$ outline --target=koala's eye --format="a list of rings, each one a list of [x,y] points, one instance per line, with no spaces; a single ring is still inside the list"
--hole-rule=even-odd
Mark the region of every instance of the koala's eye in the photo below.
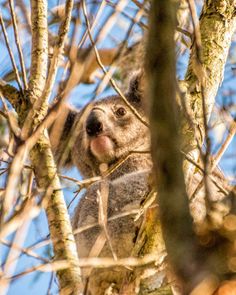
[[[115,112],[116,116],[119,117],[123,117],[127,112],[125,108],[123,107],[119,107]]]

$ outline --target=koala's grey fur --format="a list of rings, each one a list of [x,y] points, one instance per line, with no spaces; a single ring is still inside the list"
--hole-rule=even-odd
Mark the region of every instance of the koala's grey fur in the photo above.
[[[140,209],[140,204],[144,199],[149,190],[148,181],[149,170],[145,171],[130,173],[126,175],[109,182],[109,197],[107,214],[108,218],[126,212],[130,212],[134,209]],[[142,219],[140,218],[136,221],[133,220],[136,215],[123,216],[112,221],[108,221],[108,229],[109,237],[111,240],[114,253],[116,254],[118,258],[130,257],[134,244]],[[92,294],[103,294],[108,287],[113,284],[118,291],[123,282],[127,270],[123,267],[112,267],[114,268],[94,269],[90,275],[89,280],[89,289]],[[85,225],[91,224],[98,221],[98,211],[99,213],[97,192],[100,188],[99,183],[90,187],[86,194],[76,209],[73,222],[74,228]],[[78,253],[80,257],[88,257],[91,249],[102,230],[99,226],[93,228],[76,235],[76,240],[78,247]],[[112,257],[112,253],[107,241],[99,255],[101,257]],[[85,268],[83,274],[87,275]]]
[[[72,164],[76,166],[84,178],[88,178],[100,175],[100,163],[106,163],[109,169],[120,160],[130,155],[122,164],[103,180],[109,189],[107,212],[107,218],[135,209],[139,209],[141,203],[150,191],[148,179],[152,165],[150,154],[142,152],[150,151],[150,136],[148,128],[142,123],[119,96],[112,96],[89,104],[83,110],[79,111],[68,108],[64,110],[63,121],[60,116],[57,122],[62,129],[62,136],[58,139],[60,143],[56,142],[56,136],[51,136],[52,145],[58,159],[62,159],[63,164]],[[88,257],[94,244],[103,230],[98,223],[98,214],[99,210],[98,195],[101,190],[102,180],[90,186],[82,197],[74,213],[73,224],[74,229],[96,223],[98,225],[76,234],[79,257]],[[129,215],[124,217],[115,219],[107,224],[108,232],[114,253],[120,258],[130,257],[141,221],[141,217],[134,223],[134,215]],[[83,269],[84,281],[88,282],[87,286],[88,294],[97,295],[105,294],[109,287],[113,286],[113,294],[118,293],[123,283],[126,271],[124,267],[93,269]],[[145,118],[143,94],[140,84],[140,74],[131,81],[126,97],[129,103]],[[192,214],[196,216],[195,221],[200,222],[206,216],[203,190],[197,196],[191,206]],[[91,145],[92,139],[105,135],[110,147],[109,152],[100,155],[93,152]],[[97,135],[90,136],[86,128],[89,118],[93,112],[98,120],[102,122],[102,131]],[[98,254],[101,257],[112,257],[112,252],[107,241]],[[224,194],[220,192],[215,185],[211,192],[215,203],[224,198]],[[115,111],[122,106],[127,113],[123,116],[118,118]],[[227,205],[223,215],[229,212]],[[194,182],[199,183],[197,176]],[[140,153],[131,153],[135,151]]]
[[[84,178],[88,178],[100,175],[100,164],[105,162],[108,166],[108,169],[112,167],[120,160],[129,155],[129,157],[116,169],[109,175],[105,179],[109,188],[109,194],[107,210],[107,218],[135,209],[139,209],[142,202],[150,190],[148,182],[148,178],[152,164],[150,153],[150,136],[148,128],[140,121],[132,111],[119,96],[111,96],[104,99],[91,103],[81,111],[72,110],[67,107],[63,114],[64,118],[64,124],[60,116],[56,123],[63,127],[62,135],[59,139],[60,144],[55,143],[55,135],[51,136],[52,145],[58,161],[64,157],[63,164],[72,164],[76,166]],[[134,222],[135,215],[131,215],[133,214],[107,222],[107,226],[113,249],[118,258],[130,257],[140,223],[143,218],[139,218],[137,222]],[[121,286],[127,270],[123,267],[118,268],[93,270],[90,274],[86,269],[82,270],[86,282],[86,275],[89,274],[88,293],[94,295],[104,294],[105,290],[112,284],[114,289],[118,291]],[[74,229],[87,225],[98,222],[98,193],[100,189],[101,182],[97,182],[89,187],[86,192],[82,197],[75,211],[73,221],[73,225]],[[104,126],[102,132],[99,136],[105,134],[109,139],[112,147],[109,153],[104,156],[95,155],[91,149],[91,140],[97,136],[89,136],[86,130],[86,126],[89,116],[93,111]],[[80,257],[88,257],[93,246],[100,233],[102,232],[102,228],[98,225],[81,233],[76,235],[78,251]],[[129,103],[138,111],[141,116],[145,117],[142,91],[139,87],[139,82],[140,76],[136,76],[130,83],[129,90],[125,95]],[[112,254],[107,242],[106,242],[99,255],[101,257],[111,257]],[[126,114],[121,117],[116,116],[116,111],[121,107],[125,109]]]

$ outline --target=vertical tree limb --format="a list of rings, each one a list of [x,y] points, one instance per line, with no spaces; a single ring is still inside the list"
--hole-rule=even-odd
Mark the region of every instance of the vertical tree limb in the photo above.
[[[40,189],[45,192],[46,210],[55,257],[56,260],[66,260],[70,263],[70,267],[66,269],[57,271],[62,295],[63,294],[77,294],[80,287],[80,270],[78,266],[78,258],[73,234],[62,190],[61,189],[56,167],[51,150],[49,140],[45,130],[37,143],[30,152],[30,156],[35,173],[37,183]],[[28,96],[30,99],[31,103],[37,102],[41,99],[44,88],[46,84],[48,55],[47,1],[43,0],[31,0],[32,43],[32,57]],[[33,127],[37,127],[44,118],[48,108],[47,104],[41,111],[33,109],[34,115]],[[71,19],[69,14],[68,18]]]
[[[201,264],[204,265],[202,260],[198,256],[198,248],[194,232],[192,226],[192,220],[189,211],[189,207],[182,168],[182,157],[180,153],[181,140],[178,128],[180,123],[176,100],[176,92],[175,47],[174,38],[176,19],[175,21],[176,9],[175,4],[171,0],[164,1],[161,0],[157,1],[152,1],[152,6],[150,10],[150,30],[147,47],[146,64],[150,105],[150,120],[152,139],[152,153],[154,164],[154,169],[158,191],[161,223],[163,228],[163,234],[169,259],[176,273],[184,283],[186,295],[201,275]]]
[[[200,60],[198,59],[195,46],[192,47],[188,68],[186,75],[185,80],[182,84],[182,89],[185,94],[185,102],[192,112],[194,125],[200,130],[201,136],[199,140],[202,144],[205,136],[203,116],[202,92],[201,85],[204,88],[204,97],[206,109],[207,121],[209,119],[218,89],[222,82],[224,73],[224,69],[231,42],[233,33],[235,32],[236,24],[236,6],[235,1],[229,0],[221,0],[219,1],[205,1],[202,10],[199,22],[199,26],[201,38],[201,47]],[[194,133],[194,131],[189,127],[187,120],[183,125],[184,138],[185,142],[184,146],[185,152],[193,151],[197,146]],[[204,76],[199,79],[199,67]],[[201,84],[204,79],[204,85]],[[195,158],[196,161],[197,154]]]
[[[43,0],[35,1],[36,0],[31,0],[31,13],[32,35],[32,42],[31,63],[29,85],[29,95],[31,103],[40,98],[42,93],[42,89],[44,88],[47,75],[48,59],[48,36],[47,13],[47,1]]]

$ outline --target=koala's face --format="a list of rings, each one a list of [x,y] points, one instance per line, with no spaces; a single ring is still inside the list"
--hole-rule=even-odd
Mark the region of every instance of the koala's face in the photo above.
[[[73,150],[74,161],[79,169],[84,175],[83,170],[98,171],[98,168],[101,163],[106,163],[110,165],[114,163],[118,160],[127,155],[132,151],[145,151],[149,150],[150,141],[148,128],[141,122],[133,112],[123,101],[119,96],[112,96],[90,104],[89,106],[82,116],[79,131]],[[130,99],[130,103],[139,111],[143,114],[140,101]]]

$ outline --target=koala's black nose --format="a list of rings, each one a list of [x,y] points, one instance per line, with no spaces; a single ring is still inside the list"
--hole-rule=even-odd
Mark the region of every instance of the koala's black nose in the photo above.
[[[89,136],[94,136],[100,134],[103,130],[103,125],[97,114],[94,112],[92,112],[88,117],[86,123],[86,131]]]

